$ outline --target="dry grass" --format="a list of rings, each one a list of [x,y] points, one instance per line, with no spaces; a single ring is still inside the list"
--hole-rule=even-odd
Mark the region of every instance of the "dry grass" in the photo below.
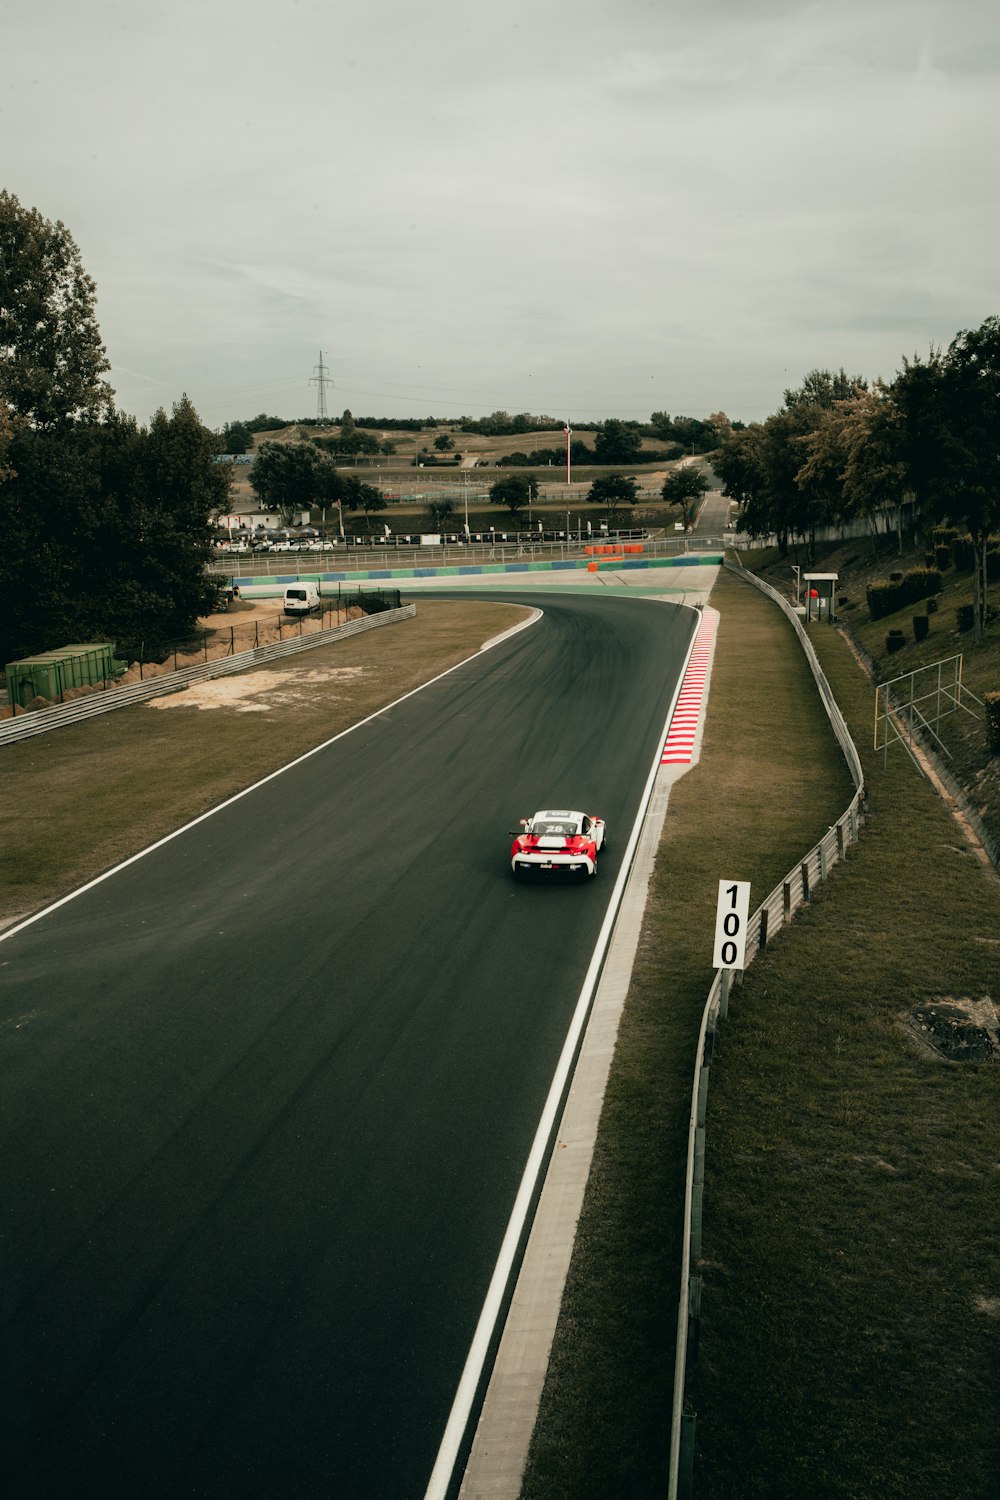
[[[277,714],[183,708],[158,711],[145,704],[127,708],[0,749],[0,847],[3,851],[0,924],[7,926],[128,856],[471,654],[486,640],[523,618],[525,610],[503,603],[420,600],[416,619],[365,633],[247,673],[246,678],[268,674],[293,683],[324,667],[349,673],[335,692],[302,691]]]

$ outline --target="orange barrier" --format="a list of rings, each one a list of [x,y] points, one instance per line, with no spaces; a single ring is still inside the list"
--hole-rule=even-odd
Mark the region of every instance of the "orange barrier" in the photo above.
[[[602,544],[585,546],[584,551],[586,556],[621,556],[625,554],[643,554],[643,544]]]

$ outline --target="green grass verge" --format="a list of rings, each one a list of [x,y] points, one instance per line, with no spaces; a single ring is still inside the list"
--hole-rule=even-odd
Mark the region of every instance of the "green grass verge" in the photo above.
[[[836,633],[819,628],[811,636],[865,761],[871,805],[860,844],[779,942],[756,961],[738,992],[713,1065],[708,1113],[701,1353],[691,1390],[698,1416],[696,1492],[700,1500],[800,1496],[983,1500],[998,1493],[997,1354],[1000,1319],[1000,1116],[996,1065],[947,1063],[906,1034],[903,1019],[929,997],[1000,995],[1000,887],[970,853],[940,799],[897,749],[885,771],[870,751],[873,689]]]
[[[722,615],[701,762],[673,788],[602,1117],[597,1146],[524,1485],[525,1500],[659,1497],[665,1493],[688,1110],[698,1026],[713,974],[711,963],[718,879],[751,879],[754,905],[825,832],[851,799],[853,788],[792,628],[768,601],[738,580],[722,574],[712,598]]]

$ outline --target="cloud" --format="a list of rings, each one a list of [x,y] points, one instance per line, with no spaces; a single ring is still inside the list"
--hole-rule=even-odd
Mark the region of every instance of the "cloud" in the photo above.
[[[308,378],[322,346],[340,388],[364,392],[379,411],[574,410],[577,418],[656,409],[760,416],[780,402],[782,388],[817,363],[891,375],[903,356],[990,315],[1000,211],[991,188],[998,122],[1000,25],[994,6],[975,0],[894,0],[874,6],[859,1],[515,0],[491,11],[448,0],[418,8],[387,0],[348,9],[185,0],[156,10],[114,0],[74,10],[43,0],[8,17],[0,95],[0,158],[6,187],[69,226],[98,285],[99,311],[121,403],[145,416],[151,391],[188,392],[212,424],[265,408],[302,416],[316,399]]]

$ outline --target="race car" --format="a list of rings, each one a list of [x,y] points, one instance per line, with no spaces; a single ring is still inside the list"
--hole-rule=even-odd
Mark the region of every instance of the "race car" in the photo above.
[[[598,854],[606,844],[605,824],[602,819],[576,811],[564,810],[540,810],[531,818],[520,819],[522,832],[512,834],[511,867],[515,879],[530,871],[576,873],[590,877],[597,874]]]

